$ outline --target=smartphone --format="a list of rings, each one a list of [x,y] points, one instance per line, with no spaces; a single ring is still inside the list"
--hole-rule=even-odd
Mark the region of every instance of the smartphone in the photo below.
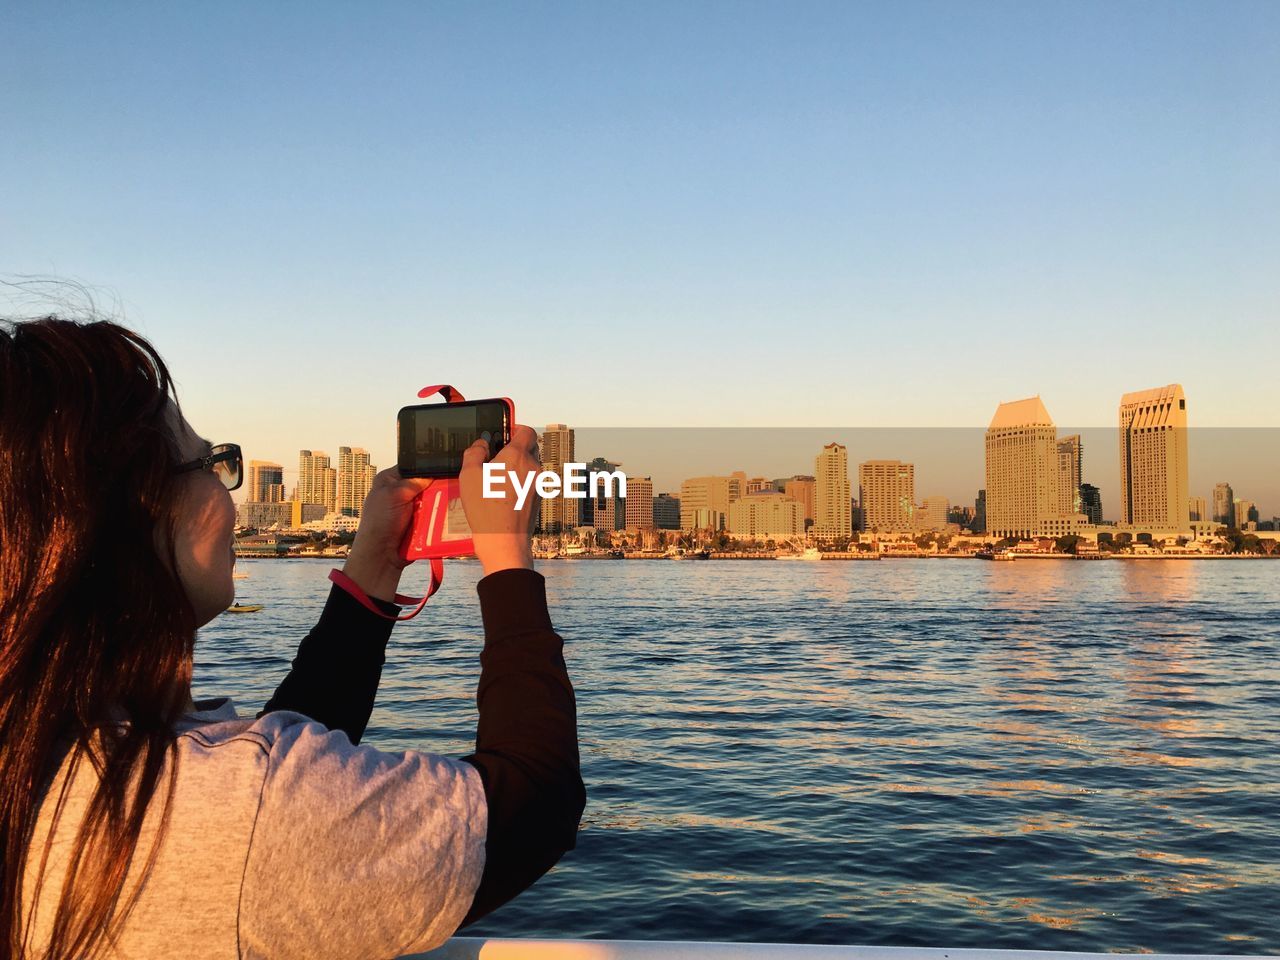
[[[403,407],[397,415],[398,468],[403,477],[454,478],[460,474],[463,452],[481,436],[488,440],[491,457],[510,441],[514,420],[513,403],[506,397],[455,403],[435,403]]]

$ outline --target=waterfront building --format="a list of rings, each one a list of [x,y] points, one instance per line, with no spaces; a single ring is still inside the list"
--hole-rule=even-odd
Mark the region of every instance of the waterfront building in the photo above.
[[[562,475],[565,463],[576,462],[574,430],[564,424],[548,424],[539,438],[539,448],[543,470],[550,471]],[[540,501],[540,528],[546,533],[557,533],[569,530],[579,525],[579,507],[585,501],[558,496]]]
[[[797,475],[787,480],[783,491],[786,495],[793,498],[802,505],[805,520],[811,522],[815,520],[816,512],[816,477],[808,475]]]
[[[1097,526],[1103,523],[1102,503],[1099,488],[1091,484],[1083,483],[1080,487],[1081,508],[1079,512],[1086,516],[1089,524]]]
[[[331,465],[330,457],[322,451],[304,450],[299,452],[299,478],[294,494],[295,499],[307,504],[319,504],[325,507],[327,513],[336,512],[336,493],[337,471]]]
[[[1119,410],[1121,493],[1121,523],[1134,526],[1151,525],[1169,529],[1186,528],[1189,522],[1187,430],[1186,399],[1180,384],[1171,384],[1163,387],[1126,394],[1122,397]]]
[[[304,503],[296,499],[289,502],[291,516],[289,523],[290,529],[302,529],[305,525],[314,521],[323,519],[327,512],[326,507],[320,504]]]
[[[627,493],[624,502],[625,528],[629,530],[648,529],[654,527],[654,507],[653,484],[650,477],[627,477]]]
[[[986,533],[986,489],[980,489],[975,499],[974,513],[972,522],[969,528],[975,533]]]
[[[826,539],[850,536],[852,532],[851,513],[851,494],[848,467],[847,449],[839,443],[826,444],[815,460],[816,493],[814,531],[816,537]]]
[[[680,528],[687,531],[697,529],[723,529],[726,522],[730,505],[741,497],[744,479],[740,474],[726,476],[707,476],[691,478],[682,482],[680,497]]]
[[[371,463],[368,451],[362,448],[339,446],[336,485],[337,512],[346,516],[359,517],[364,500],[372,486],[373,478],[377,471]]]
[[[1189,498],[1189,518],[1191,522],[1207,522],[1211,519],[1208,513],[1207,501],[1206,498],[1197,496]]]
[[[1058,512],[1061,516],[1082,513],[1080,489],[1082,482],[1082,443],[1079,435],[1072,435],[1057,439],[1058,470]]]
[[[757,539],[798,537],[804,533],[803,507],[791,497],[772,491],[765,491],[738,499],[730,505],[726,529],[733,536]]]
[[[292,526],[292,503],[287,501],[245,501],[236,506],[236,522],[237,526],[261,530],[273,527],[284,528]]]
[[[858,468],[859,488],[859,503],[862,509],[862,529],[881,532],[908,531],[915,527],[915,512],[914,464],[893,460],[872,460],[861,463]]]
[[[916,529],[935,531],[945,529],[949,522],[949,500],[943,496],[930,496],[924,498],[916,518]]]
[[[1039,396],[1000,404],[985,434],[986,512],[986,531],[997,537],[1032,537],[1044,534],[1049,521],[1059,517],[1058,482],[1058,459],[1056,428]]]
[[[247,467],[247,500],[268,503],[276,503],[285,501],[283,474],[283,467],[279,463],[257,460],[249,460]]]
[[[1246,499],[1239,499],[1234,501],[1234,520],[1232,525],[1237,529],[1242,531],[1255,530],[1259,517],[1259,512],[1254,502]]]
[[[1229,527],[1234,525],[1235,521],[1234,496],[1232,487],[1229,483],[1223,482],[1215,485],[1213,497],[1213,521]]]
[[[679,498],[667,493],[659,493],[653,500],[652,509],[654,526],[658,529],[667,530],[679,530],[681,526],[681,520],[680,516],[681,502]]]

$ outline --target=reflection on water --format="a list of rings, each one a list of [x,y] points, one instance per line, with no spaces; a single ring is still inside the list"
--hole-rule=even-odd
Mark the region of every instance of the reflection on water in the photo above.
[[[897,560],[863,564],[553,562],[542,567],[579,693],[583,763],[591,801],[577,849],[538,886],[476,927],[479,934],[1210,952],[1280,951],[1280,723],[1280,563],[1018,561],[1014,564]],[[397,627],[369,737],[384,748],[418,747],[458,755],[471,748],[479,639],[474,563],[455,563],[444,590],[417,622]],[[198,693],[230,692],[249,710],[268,695],[325,594],[324,564],[261,562],[240,585],[242,598],[268,603],[262,615],[221,619],[203,632],[197,653]]]

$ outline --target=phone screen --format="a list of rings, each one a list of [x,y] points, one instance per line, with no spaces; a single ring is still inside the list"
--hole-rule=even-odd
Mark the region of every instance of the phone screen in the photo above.
[[[442,478],[457,477],[461,470],[463,452],[482,435],[488,434],[491,457],[508,441],[510,429],[508,407],[504,401],[495,399],[453,404],[430,404],[402,408],[398,416],[398,466],[402,476]]]

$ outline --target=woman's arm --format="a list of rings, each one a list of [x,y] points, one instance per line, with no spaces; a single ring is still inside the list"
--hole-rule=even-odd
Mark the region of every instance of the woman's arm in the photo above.
[[[476,752],[462,758],[480,771],[488,807],[485,868],[471,907],[461,925],[466,926],[518,895],[545,873],[575,844],[577,828],[585,805],[585,789],[580,774],[574,693],[562,654],[562,640],[553,629],[547,609],[543,576],[529,569],[507,569],[488,575],[477,585],[485,631],[482,670],[477,695],[479,711]]]
[[[370,718],[385,658],[385,651],[394,623],[375,614],[334,584],[317,623],[300,644],[289,672],[258,716],[281,710],[297,712],[320,723],[329,729],[344,731],[354,745],[360,742]],[[397,605],[372,597],[374,603],[391,617],[401,611]]]
[[[327,729],[344,731],[354,745],[360,742],[371,714],[385,657],[385,650],[394,622],[378,616],[335,585],[317,624],[300,645],[291,670],[259,715],[278,710],[292,710],[323,724]],[[402,479],[396,467],[378,473],[362,506],[360,523],[343,570],[385,614],[394,617],[401,611],[393,602],[406,563],[398,556],[398,547],[411,520],[413,499],[432,481],[421,479]]]

